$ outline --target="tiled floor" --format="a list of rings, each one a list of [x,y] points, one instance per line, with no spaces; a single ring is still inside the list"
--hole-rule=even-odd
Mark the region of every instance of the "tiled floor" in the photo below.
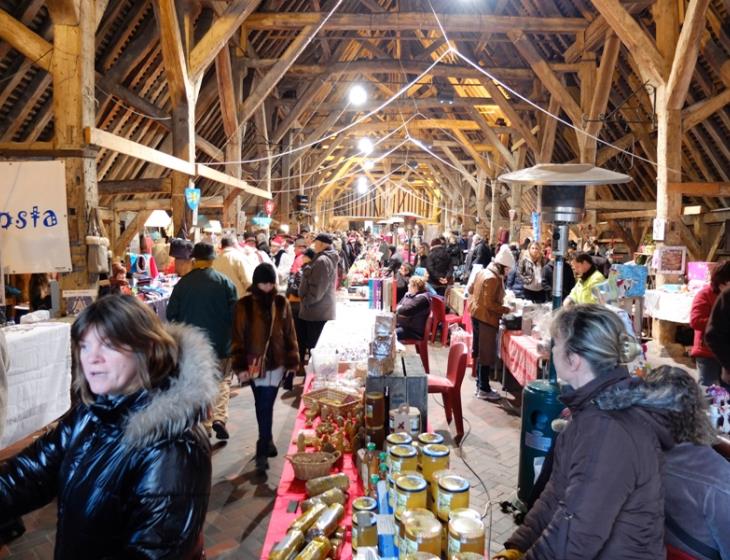
[[[259,557],[284,460],[282,456],[272,459],[268,480],[260,480],[254,475],[252,459],[257,436],[251,391],[247,388],[237,388],[231,401],[229,428],[232,436],[227,444],[217,444],[214,453],[213,485],[205,532],[208,557],[214,559],[254,559]],[[500,406],[473,398],[474,384],[468,373],[461,390],[468,434],[461,449],[452,451],[452,467],[462,472],[472,483],[472,506],[481,510],[492,503],[491,531],[492,553],[500,549],[500,545],[514,529],[512,516],[501,512],[498,503],[514,497],[519,457],[519,418],[509,415]],[[55,518],[55,504],[24,517],[27,533],[9,546],[0,548],[0,559],[35,560],[52,558]],[[285,449],[292,431],[296,411],[299,405],[300,391],[297,387],[293,392],[281,393],[275,411],[275,438],[279,449]],[[433,429],[450,436],[439,400],[429,396],[429,420]],[[430,347],[431,369],[433,375],[445,372],[447,350],[437,345]],[[466,461],[476,471],[482,482],[466,468]]]

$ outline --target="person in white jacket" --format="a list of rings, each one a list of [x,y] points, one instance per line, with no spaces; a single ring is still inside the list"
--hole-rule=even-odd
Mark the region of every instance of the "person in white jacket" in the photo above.
[[[214,259],[212,268],[229,278],[236,288],[238,298],[243,297],[247,292],[252,280],[252,276],[247,266],[246,258],[242,251],[238,248],[237,243],[233,238],[226,236],[221,239],[221,246],[222,252]]]

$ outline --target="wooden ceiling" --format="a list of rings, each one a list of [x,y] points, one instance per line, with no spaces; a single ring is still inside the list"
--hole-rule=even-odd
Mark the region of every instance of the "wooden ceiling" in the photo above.
[[[508,170],[543,162],[594,161],[601,166],[629,174],[634,181],[602,190],[599,199],[626,202],[603,207],[640,213],[656,199],[657,130],[651,77],[652,53],[673,53],[687,11],[707,3],[696,62],[682,111],[681,182],[730,184],[730,0],[627,0],[265,0],[195,1],[96,0],[101,12],[95,36],[96,127],[166,153],[173,153],[173,107],[184,86],[170,69],[171,42],[180,41],[193,87],[195,160],[273,193],[286,216],[290,216],[293,193],[310,193],[320,211],[347,213],[352,207],[354,178],[365,173],[378,188],[370,210],[383,214],[397,210],[394,200],[409,194],[436,210],[488,217],[491,196],[500,197],[496,208],[502,219],[516,202],[505,187],[485,188],[489,180]],[[52,75],[42,68],[42,51],[35,61],[0,39],[0,154],[16,156],[9,143],[40,143],[54,138]],[[152,208],[134,200],[170,199],[169,169],[104,148],[96,156],[100,207]],[[52,44],[53,28],[45,0],[0,0],[0,37],[17,36],[25,28]],[[196,177],[204,196],[222,196],[228,204],[239,191],[208,177]],[[540,107],[626,151],[598,143],[593,152],[573,129],[540,111]],[[374,168],[363,172],[356,140],[366,135],[377,143]],[[652,49],[618,32],[614,19],[630,14]],[[730,197],[689,195],[683,200],[709,209],[727,208]],[[677,17],[675,38],[655,37],[658,18]],[[348,105],[347,95],[353,84],[363,84],[370,97],[364,106]],[[526,189],[520,196],[523,211],[535,207],[534,190]],[[242,206],[255,212],[263,199],[244,193]],[[179,24],[175,30],[159,25],[174,7]],[[479,67],[503,82],[507,89],[478,71]],[[385,107],[381,106],[402,89],[406,90]],[[228,25],[236,31],[214,34]]]

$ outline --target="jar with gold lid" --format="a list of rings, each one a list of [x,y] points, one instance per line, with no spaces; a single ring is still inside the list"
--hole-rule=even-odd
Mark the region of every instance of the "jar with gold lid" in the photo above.
[[[386,438],[385,445],[385,450],[388,451],[392,447],[398,445],[411,445],[413,441],[412,437],[408,434],[404,432],[397,433],[393,433],[389,434]]]
[[[448,446],[441,444],[429,444],[421,447],[421,469],[424,477],[429,483],[433,482],[433,473],[444,470],[449,468],[450,454],[450,450]]]
[[[410,473],[401,475],[396,479],[395,515],[396,519],[400,517],[404,510],[416,508],[426,508],[427,502],[427,484],[424,478],[418,473]]]
[[[359,511],[353,513],[352,524],[352,549],[356,551],[358,547],[376,547],[378,544],[377,518],[375,513],[368,511]]]
[[[445,470],[435,471],[432,475],[432,480],[430,484],[429,501],[429,508],[435,513],[437,513],[438,493],[438,479],[444,476],[459,474],[455,470],[447,469],[443,469]]]
[[[377,508],[377,500],[369,496],[362,496],[353,500],[352,506],[353,516],[357,512],[376,512]]]
[[[448,533],[447,558],[452,560],[455,555],[460,552],[472,552],[483,555],[485,547],[485,526],[478,513],[473,510],[467,509],[455,509],[449,514]]]
[[[409,520],[418,517],[427,517],[432,519],[436,519],[435,514],[429,510],[424,508],[415,508],[411,509],[408,509],[402,512],[400,518],[396,518],[396,527],[397,529],[395,537],[396,542],[396,546],[399,546],[399,542],[406,537],[405,536],[404,523]]]
[[[423,552],[427,552],[439,556],[441,552],[441,523],[436,519],[430,518],[426,516],[419,516],[404,522],[404,538],[398,542],[400,546],[399,550],[404,558],[408,553]]]
[[[436,506],[437,517],[444,521],[448,521],[448,514],[453,509],[464,508],[468,508],[469,502],[470,484],[468,480],[463,477],[458,475],[451,474],[438,478],[438,494]]]
[[[416,472],[418,468],[417,455],[417,451],[413,445],[396,445],[389,448],[390,468],[392,474],[407,472]]]

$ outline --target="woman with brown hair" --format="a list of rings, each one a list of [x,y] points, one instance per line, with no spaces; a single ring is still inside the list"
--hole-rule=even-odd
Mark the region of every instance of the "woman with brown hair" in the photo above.
[[[80,400],[52,429],[0,468],[0,524],[57,500],[59,505],[54,558],[76,560],[117,557],[198,559],[203,557],[203,529],[211,483],[211,449],[205,434],[198,424],[216,398],[218,389],[216,360],[208,340],[199,330],[187,326],[162,323],[150,309],[132,296],[110,296],[101,298],[83,311],[73,325],[71,332],[75,381]]]
[[[259,433],[255,455],[256,470],[262,475],[268,468],[268,458],[277,456],[277,451],[273,441],[273,409],[279,387],[285,375],[293,375],[299,365],[299,353],[292,312],[286,296],[278,293],[276,288],[277,276],[276,271],[270,263],[262,263],[257,266],[253,274],[253,281],[248,293],[236,303],[234,310],[231,357],[233,370],[242,382],[250,381],[253,392]]]

